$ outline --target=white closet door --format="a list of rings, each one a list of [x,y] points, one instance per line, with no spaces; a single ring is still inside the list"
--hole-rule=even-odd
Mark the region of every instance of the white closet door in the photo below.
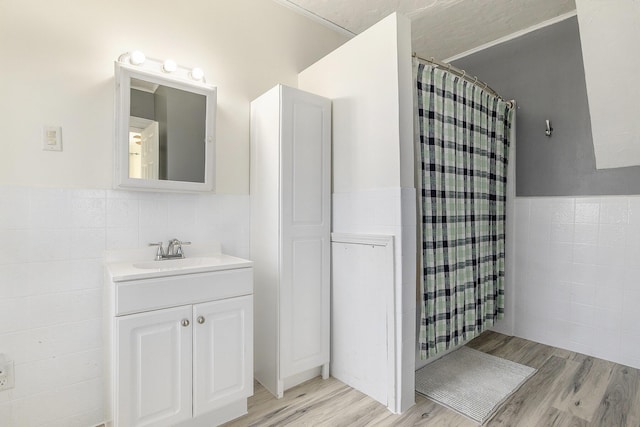
[[[192,347],[191,306],[188,306],[120,317],[116,320],[118,352],[117,401],[117,426],[171,426],[192,417]]]
[[[159,179],[159,123],[156,121],[152,121],[150,125],[145,128],[141,133],[141,159],[142,179]]]
[[[284,378],[329,362],[329,309],[330,259],[330,161],[331,103],[327,99],[286,87],[282,87],[281,100],[281,173],[280,177],[281,193],[281,250],[280,323],[280,378]]]

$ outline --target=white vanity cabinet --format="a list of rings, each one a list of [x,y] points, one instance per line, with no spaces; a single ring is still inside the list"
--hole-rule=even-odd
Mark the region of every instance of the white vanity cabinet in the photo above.
[[[217,271],[127,280],[110,274],[107,288],[109,305],[106,323],[110,342],[108,358],[109,372],[111,425],[119,427],[142,426],[215,426],[247,413],[247,398],[253,394],[253,268],[247,267]]]
[[[325,379],[329,374],[330,310],[331,126],[331,100],[293,88],[278,85],[251,103],[251,256],[254,263],[256,305],[255,310],[255,377],[274,395],[281,398],[285,390],[321,373]]]

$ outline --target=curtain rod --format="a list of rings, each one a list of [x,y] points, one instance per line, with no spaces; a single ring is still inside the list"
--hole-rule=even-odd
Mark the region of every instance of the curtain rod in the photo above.
[[[480,80],[475,76],[466,75],[466,71],[460,69],[448,63],[436,60],[432,56],[430,59],[426,59],[419,56],[414,52],[412,56],[415,58],[424,62],[430,63],[436,67],[441,68],[458,76],[470,82],[475,85],[477,85],[486,91],[504,101],[505,101],[499,94],[486,83]],[[507,101],[512,108],[514,105],[514,101]]]

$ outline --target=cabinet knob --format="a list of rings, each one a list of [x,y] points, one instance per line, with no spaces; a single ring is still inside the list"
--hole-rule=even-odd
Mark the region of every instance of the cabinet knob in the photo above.
[[[189,325],[190,323],[188,319],[184,319],[181,321],[181,325],[184,327],[190,326]]]
[[[205,323],[205,318],[203,316],[199,316],[197,317],[197,321],[200,325],[201,324]]]

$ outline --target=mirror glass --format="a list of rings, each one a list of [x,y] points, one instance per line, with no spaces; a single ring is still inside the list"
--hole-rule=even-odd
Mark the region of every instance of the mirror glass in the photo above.
[[[191,191],[213,191],[213,125],[215,110],[215,89],[202,84],[173,80],[161,75],[149,74],[120,65],[118,87],[118,140],[116,144],[117,187],[150,190]]]

